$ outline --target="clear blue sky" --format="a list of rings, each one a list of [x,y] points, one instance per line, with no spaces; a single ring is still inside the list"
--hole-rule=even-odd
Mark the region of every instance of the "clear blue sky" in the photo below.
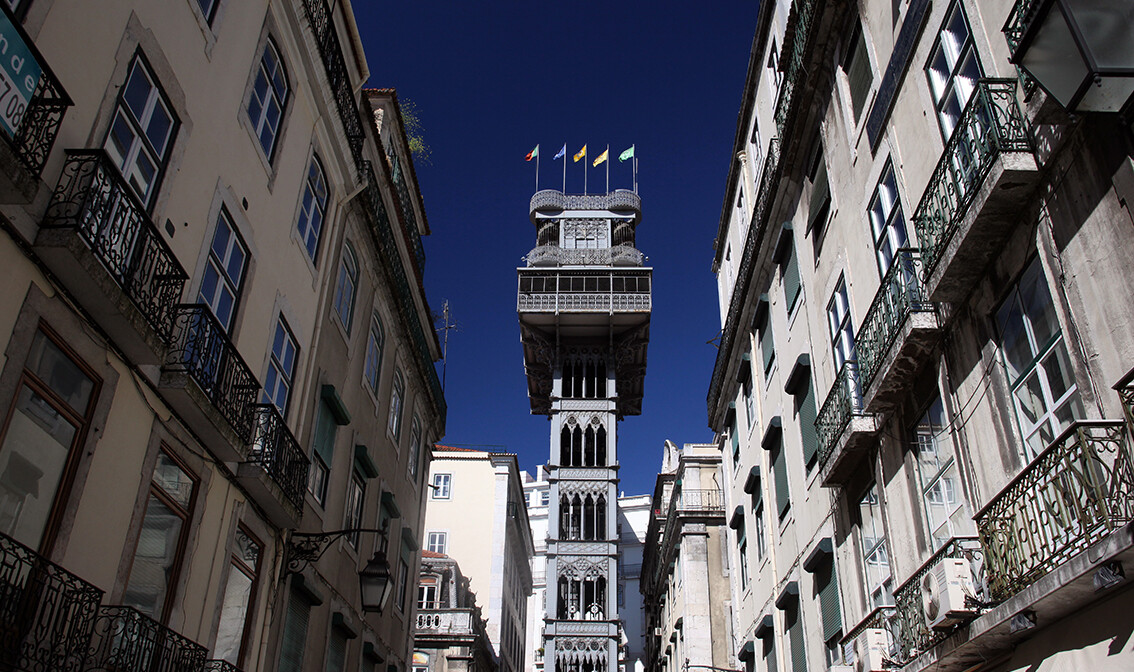
[[[611,145],[611,188],[631,188],[630,163],[618,164],[617,153],[636,144],[643,215],[636,242],[654,269],[654,303],[642,415],[625,418],[619,429],[620,488],[628,494],[651,493],[665,438],[681,443],[710,441],[705,402],[716,350],[706,343],[720,331],[715,284],[710,265],[758,3],[727,0],[692,2],[607,1],[539,2],[375,2],[354,0],[371,74],[369,87],[393,87],[417,104],[432,163],[415,165],[433,235],[426,238],[426,288],[435,313],[448,298],[460,330],[450,332],[446,384],[448,411],[446,445],[487,445],[518,454],[522,469],[533,471],[548,459],[549,421],[529,413],[516,308],[516,268],[535,243],[535,232],[527,217],[536,166],[523,160],[527,151],[540,144],[540,187],[561,187],[563,162],[551,159],[565,141],[569,157],[586,142],[591,158]],[[581,194],[583,162],[567,164],[567,192]],[[606,173],[601,166],[589,169],[588,191],[603,190]]]

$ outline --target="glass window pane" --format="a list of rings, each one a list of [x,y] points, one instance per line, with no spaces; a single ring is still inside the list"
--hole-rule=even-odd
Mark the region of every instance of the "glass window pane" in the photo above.
[[[53,342],[41,332],[37,331],[32,344],[27,364],[27,368],[34,372],[46,385],[76,412],[81,415],[86,412],[95,383]]]
[[[253,579],[235,565],[230,565],[223,601],[213,658],[227,661],[235,665],[239,663],[239,656],[244,636],[247,611],[252,597]]]
[[[154,89],[145,72],[139,63],[135,63],[123,92],[123,99],[129,109],[137,120],[143,119],[149,98]]]
[[[153,483],[173,499],[179,505],[186,508],[190,505],[194,487],[194,479],[163,452],[159,452],[153,476]]]
[[[155,495],[151,493],[138,539],[127,588],[123,597],[123,604],[131,606],[152,617],[160,619],[176,560],[183,522],[182,518]]]

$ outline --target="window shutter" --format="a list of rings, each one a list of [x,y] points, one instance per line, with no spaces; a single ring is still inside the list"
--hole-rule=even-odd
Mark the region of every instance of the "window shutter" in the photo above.
[[[863,107],[873,79],[865,44],[864,34],[859,26],[853,39],[852,52],[845,67],[854,115],[856,121],[860,118]]]
[[[824,562],[814,575],[818,590],[821,614],[822,630],[824,641],[828,641],[840,631],[842,626],[838,585],[833,561]]]
[[[327,467],[331,468],[337,427],[333,413],[326,403],[321,402],[316,425],[314,441],[314,449]]]
[[[807,234],[815,227],[817,218],[825,212],[825,207],[828,203],[830,199],[830,191],[826,167],[822,157],[820,157],[816,176],[813,182],[808,214],[807,227]]]
[[[759,332],[759,338],[762,356],[763,370],[765,374],[769,371],[774,359],[775,352],[773,338],[771,330],[770,320],[767,320]]]
[[[291,590],[289,595],[281,655],[280,672],[301,672],[303,668],[303,662],[310,610],[310,603],[295,590]]]
[[[792,672],[806,672],[807,668],[806,661],[806,652],[804,642],[803,626],[800,611],[800,602],[796,600],[785,611],[785,627],[788,632],[792,666]]]
[[[782,441],[777,438],[777,445],[774,446],[772,457],[777,506],[778,515],[782,518],[785,514],[790,504],[790,498],[788,488],[788,482]]]
[[[798,415],[802,439],[804,463],[809,466],[813,463],[817,456],[818,450],[818,436],[816,426],[817,411],[814,387],[809,377],[806,381],[805,392],[800,399]]]
[[[775,638],[770,635],[763,638],[763,651],[766,664],[765,669],[769,671],[776,671],[778,667],[775,645]]]
[[[788,252],[783,271],[783,282],[787,308],[789,315],[794,308],[801,290],[800,277],[796,253],[793,246]]]
[[[343,672],[345,665],[347,643],[347,639],[344,633],[333,627],[328,645],[326,672]]]

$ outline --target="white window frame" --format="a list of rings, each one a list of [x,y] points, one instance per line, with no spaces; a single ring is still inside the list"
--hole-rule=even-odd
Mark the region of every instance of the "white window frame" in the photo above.
[[[447,554],[448,533],[445,531],[429,531],[427,537],[427,544],[426,548],[431,552],[442,554]]]
[[[416,485],[418,478],[421,458],[424,453],[425,447],[422,436],[422,425],[420,420],[416,414],[412,417],[411,428],[409,454],[407,457],[407,476]]]
[[[359,278],[359,269],[358,258],[353,247],[349,242],[345,242],[342,249],[334,297],[334,311],[348,335],[351,330]]]
[[[368,338],[364,369],[364,381],[373,393],[377,396],[381,369],[382,357],[385,339],[383,326],[378,315],[373,313]]]
[[[451,499],[452,473],[434,473],[432,479],[430,499],[435,500],[447,500]]]
[[[894,604],[891,566],[889,560],[882,506],[877,484],[873,482],[859,501],[860,523],[858,527],[863,567],[863,582],[870,608]],[[871,581],[871,567],[878,567],[879,577],[877,581]],[[862,514],[863,506],[870,510],[869,518]],[[867,518],[870,522],[870,529],[867,530]]]
[[[140,50],[133,58],[125,82],[121,88],[103,146],[127,183],[145,207],[149,207],[162,179],[179,123],[161,87]],[[133,105],[127,98],[135,84],[143,84],[148,87],[144,99]],[[169,121],[163,137],[150,136],[161,127],[150,128],[151,124],[164,116]],[[143,161],[149,163],[151,174],[147,177]]]
[[[313,264],[317,259],[329,195],[325,173],[317,156],[312,153],[301,197],[296,229],[302,247]]]
[[[290,86],[286,69],[279,50],[273,38],[269,36],[256,66],[250,96],[245,111],[252,124],[252,131],[257,140],[257,144],[270,163],[277,147],[285,110],[290,96]],[[271,111],[275,109],[275,121],[271,121]]]
[[[216,226],[211,241],[198,297],[199,302],[206,304],[226,332],[230,333],[233,320],[238,307],[242,291],[248,263],[248,252],[231,216],[223,205],[218,213]],[[207,280],[211,275],[216,281],[211,297],[205,294]],[[224,306],[221,301],[226,292],[230,299],[227,314],[222,315],[217,312]],[[223,230],[228,232],[227,240],[220,240]]]
[[[281,313],[277,318],[270,350],[268,368],[262,393],[262,402],[274,404],[284,418],[287,417],[290,394],[294,381],[295,366],[299,351],[296,339]]]
[[[895,174],[891,161],[887,160],[868,206],[868,216],[880,278],[884,278],[897,257],[898,250],[910,246],[909,237]]]
[[[943,139],[946,143],[950,138],[962,113],[975,89],[976,81],[983,76],[983,69],[974,43],[972,30],[960,0],[955,0],[946,13],[925,68],[925,72]],[[959,32],[960,28],[964,30],[963,36]]]
[[[405,398],[405,386],[404,377],[400,369],[395,370],[391,391],[390,402],[390,407],[388,419],[388,430],[395,442],[399,441],[402,423],[402,415]]]
[[[840,276],[827,307],[827,316],[829,332],[836,373],[841,370],[846,361],[855,361],[855,339],[848,292],[844,276]]]

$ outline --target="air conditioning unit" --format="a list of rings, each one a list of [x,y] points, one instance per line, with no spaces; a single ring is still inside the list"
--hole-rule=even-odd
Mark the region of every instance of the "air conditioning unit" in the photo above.
[[[931,569],[921,581],[923,611],[927,625],[932,629],[942,630],[969,619],[976,615],[976,611],[966,604],[966,596],[975,596],[972,573],[968,561],[957,558],[946,558]]]
[[[853,672],[878,672],[884,669],[885,664],[890,648],[888,631],[881,628],[866,628],[855,639],[853,643]]]

